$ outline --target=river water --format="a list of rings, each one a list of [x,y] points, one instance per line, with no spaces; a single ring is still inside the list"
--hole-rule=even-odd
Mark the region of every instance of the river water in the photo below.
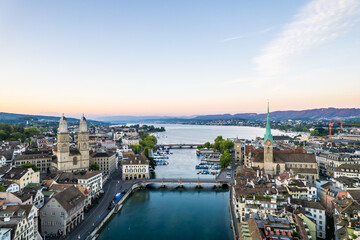
[[[156,125],[156,127],[165,127],[166,131],[162,133],[155,134],[159,144],[169,144],[173,143],[192,144],[201,144],[207,142],[213,142],[217,136],[223,136],[224,139],[231,138],[250,139],[254,139],[257,137],[263,137],[265,130],[264,128],[260,128],[237,126],[218,126],[196,125],[165,124],[164,124],[160,125]],[[168,158],[169,165],[165,166],[157,166],[155,172],[155,178],[179,178],[181,177],[186,178],[215,178],[211,175],[197,175],[198,170],[194,169],[196,164],[200,163],[200,158],[196,156],[196,149],[172,149],[173,154],[169,156],[169,160]],[[282,135],[283,133],[276,130],[272,130],[272,135]]]
[[[198,190],[162,190],[147,189],[134,192],[130,198],[125,203],[120,214],[115,215],[102,231],[98,240],[120,239],[149,240],[156,240],[169,239],[173,240],[194,239],[219,239],[228,240],[232,239],[232,232],[230,226],[230,220],[228,203],[229,201],[229,195],[228,191]]]
[[[100,240],[121,239],[141,239],[154,240],[170,239],[174,240],[181,239],[219,239],[228,240],[232,239],[232,231],[230,227],[229,202],[229,194],[228,190],[218,190],[218,191],[207,189],[203,190],[187,189],[178,190],[160,189],[145,189],[134,192],[125,203],[120,213],[115,215],[110,221],[102,230],[99,237]],[[221,135],[225,138],[240,138],[253,139],[264,135],[266,129],[247,127],[225,126],[200,126],[168,124],[158,125],[166,127],[166,132],[157,134],[158,139],[158,143],[203,143],[207,141],[212,142],[216,137]],[[195,149],[173,149],[173,154],[169,156],[169,165],[165,166],[157,166],[155,173],[157,178],[182,178],[212,177],[214,176],[198,175],[195,166],[200,160],[195,153]],[[280,131],[273,131],[273,135],[281,135]]]

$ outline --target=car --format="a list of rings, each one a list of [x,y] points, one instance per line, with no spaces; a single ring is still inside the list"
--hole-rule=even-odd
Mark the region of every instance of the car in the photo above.
[[[231,166],[228,166],[227,169],[231,170],[232,169]]]

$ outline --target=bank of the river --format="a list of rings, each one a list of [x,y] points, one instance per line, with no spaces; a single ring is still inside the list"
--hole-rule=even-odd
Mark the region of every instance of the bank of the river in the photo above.
[[[197,190],[193,189],[181,190],[151,189],[144,189],[133,192],[132,194],[124,204],[119,214],[115,215],[107,225],[101,230],[99,240],[112,239],[145,239],[149,240],[156,239],[222,239],[232,239],[232,231],[230,227],[229,202],[229,192],[226,190]]]

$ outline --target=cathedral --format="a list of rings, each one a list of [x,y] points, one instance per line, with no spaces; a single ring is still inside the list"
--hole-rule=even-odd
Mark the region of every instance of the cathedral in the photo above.
[[[64,115],[60,119],[57,138],[57,145],[55,146],[53,151],[55,156],[51,165],[51,171],[62,171],[71,172],[79,170],[88,170],[89,166],[89,135],[88,131],[86,118],[83,116],[80,120],[79,130],[78,135],[78,140],[77,147],[70,147],[70,136],[69,136],[67,120]]]
[[[273,151],[273,137],[271,133],[271,129],[269,111],[269,107],[268,105],[267,114],[266,131],[264,137],[264,150],[257,153],[252,156],[251,163],[252,167],[256,167],[264,171],[264,173],[273,176],[278,175],[284,172],[288,171],[303,177],[308,181],[314,183],[318,177],[318,172],[315,154],[311,154],[307,153],[304,149],[300,148],[291,150],[281,150]]]

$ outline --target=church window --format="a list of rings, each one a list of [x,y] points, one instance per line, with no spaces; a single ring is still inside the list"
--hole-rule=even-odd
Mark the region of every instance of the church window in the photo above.
[[[280,173],[280,166],[281,165],[277,164],[276,169],[276,174],[279,175]]]
[[[267,153],[270,153],[270,147],[267,148]]]
[[[77,157],[74,157],[73,160],[73,165],[77,165]]]

